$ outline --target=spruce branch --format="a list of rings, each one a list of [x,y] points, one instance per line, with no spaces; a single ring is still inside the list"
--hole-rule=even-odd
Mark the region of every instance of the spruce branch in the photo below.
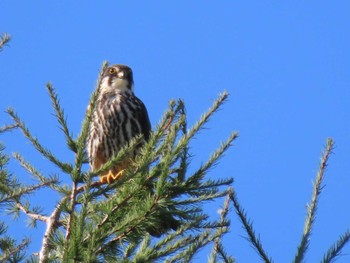
[[[197,170],[188,180],[188,182],[192,182],[192,180],[198,180],[198,178],[202,178],[210,168],[214,166],[223,155],[227,149],[231,146],[232,142],[237,138],[238,138],[238,134],[237,132],[233,132],[225,142],[221,144],[220,148],[215,151],[210,157],[208,161]]]
[[[203,221],[208,219],[208,215],[199,215],[193,220],[185,223],[179,227],[179,229],[175,232],[170,233],[161,239],[156,243],[154,245],[152,249],[156,251],[166,250],[165,249],[168,245],[175,241],[178,242],[178,238],[180,237],[184,237],[186,232],[186,231],[191,230],[198,227]]]
[[[166,247],[165,247],[161,249],[156,249],[153,247],[149,247],[145,248],[143,247],[138,250],[135,255],[132,259],[133,261],[131,262],[145,262],[150,261],[150,262],[163,259],[163,258],[168,257],[173,254],[177,251],[182,249],[187,246],[188,246],[188,244],[194,240],[191,236],[185,236],[181,238],[174,241],[176,242],[169,243]],[[163,261],[166,262],[168,261]]]
[[[181,226],[176,232],[170,233],[152,246],[142,249],[140,248],[133,259],[133,262],[153,262],[153,260],[158,260],[167,257],[166,262],[180,262],[189,262],[192,257],[198,250],[216,239],[228,230],[226,220],[217,224],[207,224],[203,225],[201,230],[198,226],[207,219],[207,215],[202,215],[191,221]],[[200,232],[200,234],[192,235],[188,235],[184,234],[189,230],[193,232]],[[169,256],[173,256],[170,259]],[[216,230],[220,229],[220,231]]]
[[[347,230],[344,234],[339,237],[335,244],[331,246],[325,254],[321,263],[330,263],[335,262],[338,257],[341,256],[341,252],[345,245],[349,243],[350,239],[350,230]]]
[[[218,253],[219,257],[223,260],[224,263],[232,263],[236,262],[234,258],[232,256],[228,256],[222,244],[219,244],[217,248]]]
[[[168,130],[168,129],[177,119],[179,115],[179,113],[184,112],[184,104],[183,100],[179,99],[176,101],[173,99],[169,101],[169,109],[164,113],[162,118],[158,126],[157,130],[161,133],[166,134]]]
[[[143,239],[139,244],[136,242],[130,242],[130,244],[128,244],[123,253],[123,260],[126,260],[131,257],[135,252],[139,245],[139,247],[138,251],[145,251],[150,246],[151,242],[151,240],[150,235],[145,235]]]
[[[12,124],[10,125],[5,125],[1,127],[0,128],[0,134],[5,132],[13,130],[13,129],[18,128],[18,125],[16,124]]]
[[[38,179],[38,181],[42,183],[42,186],[48,186],[52,188],[54,188],[59,182],[58,178],[59,177],[55,176],[46,177],[40,173],[38,170],[27,161],[19,153],[15,152],[14,154],[13,152],[13,157],[16,159],[25,170],[36,178]]]
[[[222,245],[222,240],[223,234],[227,232],[227,226],[224,226],[222,227],[217,229],[217,231],[220,235],[214,240],[214,243],[212,251],[209,257],[208,263],[213,263],[217,262],[218,255],[226,263],[232,263],[235,261],[233,257],[227,255]],[[230,196],[233,192],[232,188],[229,188],[227,196],[222,209],[220,212],[221,221],[220,222],[224,225],[227,221],[227,216],[229,209],[230,200]]]
[[[22,196],[26,195],[31,194],[36,191],[53,183],[53,181],[46,181],[48,182],[43,182],[36,185],[22,187],[20,188],[17,187],[13,189],[12,187],[8,187],[4,188],[2,186],[1,192],[5,192],[6,194],[2,196],[0,196],[0,203],[12,202],[13,201],[19,200]]]
[[[185,135],[180,139],[179,146],[182,146],[186,144],[209,120],[210,118],[228,98],[228,94],[225,90],[222,94],[219,94],[219,98],[214,102],[212,107],[206,113],[201,116],[200,120],[193,125],[187,133],[186,135]]]
[[[168,263],[177,262],[180,260],[183,260],[183,262],[190,262],[193,257],[199,249],[203,247],[212,241],[215,237],[211,236],[209,230],[207,230],[202,233],[188,238],[184,243],[183,246],[186,245],[186,248],[182,251],[181,251],[169,259],[164,262]]]
[[[77,147],[76,143],[73,139],[70,132],[69,131],[66,118],[63,110],[60,105],[60,101],[57,94],[54,89],[51,83],[47,83],[46,87],[50,96],[53,107],[55,111],[55,115],[57,119],[60,126],[60,129],[63,131],[66,138],[66,142],[68,146],[73,152],[77,152]]]
[[[109,221],[111,215],[121,207],[121,205],[127,204],[126,203],[129,199],[133,197],[133,195],[130,195],[128,196],[120,203],[118,203],[110,210],[111,212],[106,214],[102,220],[97,226],[99,228],[101,227]]]
[[[300,244],[293,262],[296,263],[302,263],[306,253],[309,246],[311,232],[315,220],[318,203],[321,192],[323,188],[322,184],[329,157],[332,152],[334,145],[333,139],[329,138],[326,145],[324,153],[322,154],[318,172],[317,175],[316,180],[313,186],[313,192],[310,205],[308,205],[307,210],[307,216],[305,222],[304,231],[301,240]]]
[[[177,175],[178,180],[183,181],[187,172],[187,169],[189,164],[188,160],[189,154],[189,149],[188,145],[184,147],[182,153],[180,157],[180,163],[178,171],[178,177]],[[182,108],[181,106],[180,113],[183,117],[184,115],[182,125],[181,127],[182,135],[186,135],[187,133],[187,125],[186,110],[184,102],[183,104],[182,102],[183,106]]]
[[[12,118],[21,130],[24,135],[33,145],[36,149],[38,151],[45,157],[57,166],[64,172],[69,174],[70,173],[71,173],[73,168],[70,164],[59,161],[50,151],[46,149],[39,143],[38,139],[33,136],[25,125],[14,111],[13,109],[8,109],[7,112]]]
[[[34,220],[38,220],[43,222],[47,222],[48,221],[48,217],[37,213],[35,213],[31,211],[26,207],[22,205],[19,201],[16,201],[16,206],[24,213],[29,217],[33,219]]]
[[[121,233],[114,238],[113,238],[97,250],[97,254],[102,252],[107,248],[112,246],[116,243],[118,243],[126,237],[141,225],[142,222],[146,221],[148,217],[152,214],[153,210],[155,210],[159,201],[160,200],[156,197],[152,200],[152,204],[151,204],[149,209],[146,209],[143,213],[127,218],[124,222],[120,222],[116,227],[112,229],[111,233]],[[100,225],[100,226],[104,224],[105,224],[106,220],[106,218],[105,218]],[[116,210],[114,207],[112,210]]]
[[[215,189],[216,190],[206,191],[208,192],[203,192],[197,197],[193,197],[183,200],[177,202],[178,205],[189,205],[197,203],[201,203],[201,202],[215,199],[227,195],[227,191],[222,191],[220,192]]]
[[[134,231],[135,227],[134,225],[133,227],[131,227],[125,231],[123,232],[119,235],[111,239],[100,247],[100,248],[97,249],[96,253],[99,254],[105,252],[105,250],[109,248],[114,246],[115,244],[119,243],[133,231]]]
[[[0,249],[4,252],[0,257],[0,262],[20,262],[25,257],[24,250],[29,245],[30,241],[28,238],[24,239],[18,246],[14,245],[14,240],[9,238],[0,238]]]
[[[11,36],[8,34],[7,33],[3,33],[0,37],[0,52],[1,52],[4,46],[8,44],[8,42],[11,40]]]
[[[192,259],[200,249],[204,247],[215,240],[223,234],[218,231],[213,231],[207,230],[199,234],[194,236],[190,238],[186,245],[187,245],[186,249],[183,250],[178,253],[168,260],[164,261],[167,262],[178,262],[181,258],[182,262],[191,262]]]
[[[248,235],[247,240],[252,244],[254,249],[258,252],[258,254],[264,262],[269,263],[274,261],[270,258],[268,256],[264,249],[263,249],[259,236],[256,235],[252,223],[248,217],[245,211],[241,206],[235,193],[234,190],[230,193],[230,198],[233,203],[236,212],[242,223],[244,228],[246,231]]]
[[[20,184],[16,178],[14,178],[4,170],[4,166],[8,163],[8,157],[0,154],[0,170],[1,174],[0,187],[0,204],[10,204],[14,202],[18,202],[24,196],[32,193],[38,190],[52,185],[57,183],[57,178],[53,177],[54,178],[43,178],[38,184],[32,185],[24,185]],[[20,155],[16,154],[14,155],[20,160],[21,164],[25,166],[33,172],[38,173],[37,171],[22,159]],[[0,144],[0,152],[4,149]]]
[[[226,179],[221,179],[213,180],[209,179],[201,184],[202,185],[194,186],[196,185],[189,186],[188,191],[188,193],[192,196],[197,196],[201,194],[202,194],[213,191],[212,190],[212,189],[216,189],[219,187],[227,185],[231,185],[233,182],[234,181],[233,178],[230,178]]]
[[[116,156],[112,158],[99,168],[95,171],[90,171],[87,176],[88,179],[91,180],[91,178],[97,174],[103,173],[109,170],[113,166],[121,162],[126,159],[128,155],[132,153],[141,141],[143,136],[138,136],[130,141],[129,145],[126,146],[121,149]],[[120,186],[126,182],[131,179],[137,174],[141,172],[145,166],[146,161],[142,160],[144,161],[139,165],[132,171],[127,170],[125,175],[123,177],[102,189],[101,193],[105,194],[107,192]],[[114,206],[110,213],[112,213],[118,209],[122,208],[127,202],[137,194],[137,191],[145,187],[145,186],[150,179],[148,175],[143,183],[139,184],[136,189],[125,196],[124,199]],[[81,186],[77,188],[77,193],[79,193],[85,189],[92,188],[98,188],[104,184],[100,182],[87,182],[83,187]],[[100,227],[109,220],[109,214],[106,214],[103,220],[97,225]]]
[[[124,206],[128,205],[128,203],[131,199],[136,197],[137,196],[139,191],[143,191],[141,190],[145,187],[151,178],[150,176],[146,178],[143,183],[141,183],[136,186],[137,188],[132,191],[128,191],[128,193],[111,208],[110,212],[106,214],[102,220],[102,221],[97,224],[97,229],[101,227],[107,223],[110,219],[111,215],[113,215],[118,209],[122,209]],[[125,175],[123,180],[127,180],[131,177],[127,175]],[[132,174],[130,175],[132,176],[136,175],[134,174],[136,173]]]
[[[170,233],[153,245],[151,244],[147,247],[140,247],[136,253],[133,258],[133,262],[152,262],[152,260],[160,260],[163,258],[173,255],[173,258],[169,261],[164,262],[179,262],[175,260],[181,259],[181,256],[177,257],[174,253],[183,251],[183,249],[197,241],[198,237],[204,234],[208,235],[210,230],[206,229],[199,234],[195,235],[184,235],[187,231],[196,229],[202,221],[207,219],[207,216],[201,215],[203,216],[199,216],[191,222],[186,223],[183,225],[175,232]],[[194,232],[198,232],[198,230]]]

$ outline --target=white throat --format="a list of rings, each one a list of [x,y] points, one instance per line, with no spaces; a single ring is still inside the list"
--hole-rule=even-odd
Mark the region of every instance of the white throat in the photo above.
[[[101,90],[102,90],[107,93],[133,93],[134,89],[134,85],[132,83],[131,88],[131,90],[128,86],[129,84],[127,80],[117,78],[113,79],[111,84],[108,83],[108,78],[104,78],[101,84]]]

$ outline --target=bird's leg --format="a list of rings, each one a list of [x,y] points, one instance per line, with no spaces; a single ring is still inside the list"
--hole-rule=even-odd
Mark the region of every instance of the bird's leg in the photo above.
[[[109,175],[108,177],[109,174],[109,172],[108,174],[101,176],[100,177],[100,182],[103,183],[103,184],[108,182]]]
[[[112,170],[108,171],[108,173],[107,174],[100,177],[100,182],[102,183],[106,183],[110,184],[111,183],[119,178],[120,178],[124,175],[125,171],[125,169],[123,169],[121,170],[116,173]]]
[[[124,176],[126,168],[127,168],[128,164],[127,163],[123,163],[125,164],[119,165],[109,170],[107,174],[100,177],[100,181],[103,183],[107,183],[109,184],[118,179]]]
[[[107,175],[107,179],[106,179],[109,184],[116,180],[120,178],[124,175],[125,171],[125,169],[121,169],[123,170],[119,170],[117,173],[113,173],[113,170],[110,170]]]

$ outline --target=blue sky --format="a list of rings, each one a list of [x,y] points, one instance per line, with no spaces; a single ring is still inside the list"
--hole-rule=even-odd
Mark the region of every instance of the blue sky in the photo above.
[[[64,160],[73,160],[72,156],[62,143],[64,139],[57,126],[45,87],[50,80],[60,95],[73,135],[78,134],[87,104],[95,85],[99,69],[103,61],[126,64],[133,67],[136,95],[146,103],[153,126],[157,123],[171,98],[183,98],[187,106],[189,122],[193,123],[206,110],[221,91],[228,90],[231,98],[193,142],[194,167],[199,165],[233,131],[238,130],[241,136],[209,176],[216,177],[234,177],[238,197],[252,219],[266,249],[276,262],[287,262],[292,260],[301,237],[305,215],[305,205],[309,201],[321,151],[328,137],[334,138],[336,146],[327,171],[324,190],[320,203],[307,262],[318,262],[325,251],[350,225],[349,195],[350,181],[348,165],[350,158],[350,136],[349,114],[350,88],[349,15],[350,1],[224,1],[215,3],[206,1],[177,1],[172,3],[164,1],[98,1],[91,2],[75,1],[31,1],[19,3],[3,0],[0,4],[0,32],[8,32],[13,38],[9,46],[0,53],[0,125],[11,122],[4,112],[9,105],[14,108],[42,143]],[[242,236],[246,236],[233,210],[230,215],[232,222],[231,232],[225,238],[226,249],[240,262],[258,262],[256,254]],[[7,147],[6,153],[18,151],[45,173],[55,172],[54,168],[33,150],[17,131],[0,137]],[[24,233],[33,238],[33,252],[40,247],[42,227],[37,231],[25,230],[22,216],[9,231],[19,236]],[[28,182],[30,177],[12,161],[9,167],[17,176]],[[37,203],[45,204],[55,198],[46,192],[33,197]],[[214,216],[221,203],[210,203],[206,207]],[[202,253],[196,257],[196,262],[206,261],[206,254]],[[345,255],[337,262],[349,262],[349,255]],[[350,247],[343,252],[350,254]]]

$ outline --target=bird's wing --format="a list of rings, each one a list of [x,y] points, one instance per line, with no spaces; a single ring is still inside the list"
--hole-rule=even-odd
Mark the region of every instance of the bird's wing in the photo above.
[[[138,99],[139,103],[140,101],[141,109],[143,110],[141,110],[139,118],[142,131],[142,133],[146,141],[148,141],[150,135],[151,129],[151,124],[149,119],[148,112],[144,104],[141,100]]]

